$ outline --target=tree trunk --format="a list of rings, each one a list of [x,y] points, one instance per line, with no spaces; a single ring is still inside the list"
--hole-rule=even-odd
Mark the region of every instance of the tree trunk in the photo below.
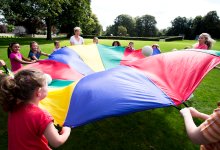
[[[47,38],[45,39],[49,40],[52,40],[51,31],[51,25],[52,27],[51,22],[51,18],[47,17],[49,18],[46,18],[45,22],[46,20],[47,32]]]

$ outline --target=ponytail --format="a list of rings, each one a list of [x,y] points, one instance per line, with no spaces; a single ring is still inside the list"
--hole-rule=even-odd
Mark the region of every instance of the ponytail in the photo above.
[[[13,45],[18,44],[20,43],[15,42],[11,42],[13,43],[10,43],[8,48],[7,51],[8,58],[10,58],[10,53],[11,55]]]
[[[7,52],[8,58],[10,58],[11,50],[11,46],[12,48],[11,44],[11,42],[8,47]]]
[[[6,74],[1,74],[0,77],[0,103],[5,111],[12,111],[16,105],[17,101],[17,98],[15,97],[16,85],[15,80],[9,76],[5,75]]]
[[[18,103],[23,102],[27,102],[33,98],[34,93],[37,88],[43,87],[46,82],[45,75],[40,71],[32,69],[25,69],[16,73],[14,78],[9,77],[11,76],[4,75],[0,75],[0,103],[5,111],[13,111]]]

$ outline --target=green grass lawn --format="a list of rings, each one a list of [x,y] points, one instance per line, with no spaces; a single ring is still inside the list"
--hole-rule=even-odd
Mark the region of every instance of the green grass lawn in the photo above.
[[[56,150],[68,150],[72,149],[77,150],[190,150],[199,149],[199,146],[191,143],[186,134],[182,117],[180,115],[178,110],[173,107],[165,108],[151,110],[130,114],[125,116],[109,118],[77,128],[73,129],[69,138],[65,144]],[[211,113],[216,106],[216,104],[220,99],[220,70],[213,69],[205,78],[194,93],[194,98],[188,102],[188,105],[192,106],[205,113]],[[10,67],[9,62],[6,56],[6,52],[7,46],[10,42],[15,41],[19,42],[21,45],[21,53],[25,56],[27,56],[29,49],[29,42],[34,39],[27,39],[21,38],[16,39],[6,38],[0,38],[0,59],[4,59]],[[2,150],[7,149],[7,114],[0,109],[0,149]],[[187,46],[193,45],[196,41],[192,41],[184,40],[186,41],[164,42],[157,42],[160,46],[162,52],[170,51],[175,48],[178,49],[182,49]],[[42,39],[35,39],[34,40],[38,42],[43,52],[51,53],[53,48],[53,42]],[[156,42],[148,41],[134,41],[136,50],[146,45],[151,45]],[[111,45],[112,40],[100,40],[100,44]],[[61,43],[61,46],[69,45],[69,40],[64,39],[60,39]],[[214,45],[213,49],[220,50],[220,43],[219,41]],[[124,40],[120,40],[122,46],[127,46],[129,41]],[[89,38],[84,41],[89,44],[93,41]],[[195,120],[197,124],[201,124],[202,120]]]

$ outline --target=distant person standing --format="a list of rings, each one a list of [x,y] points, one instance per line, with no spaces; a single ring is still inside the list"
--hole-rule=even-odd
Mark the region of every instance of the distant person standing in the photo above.
[[[75,27],[74,30],[74,34],[75,35],[71,36],[70,41],[70,45],[83,45],[84,43],[84,39],[80,36],[81,32],[81,28],[79,27]]]
[[[198,43],[197,43],[192,47],[196,49],[201,49],[208,50],[212,48],[213,44],[215,41],[215,39],[214,41],[208,33],[203,33],[201,34],[200,34],[198,39]]]

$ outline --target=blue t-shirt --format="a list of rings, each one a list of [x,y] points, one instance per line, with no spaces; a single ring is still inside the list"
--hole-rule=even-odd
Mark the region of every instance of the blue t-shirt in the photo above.
[[[39,52],[35,53],[30,50],[28,57],[32,60],[35,60],[31,57],[35,56],[38,60],[40,58],[41,54],[41,52]]]

